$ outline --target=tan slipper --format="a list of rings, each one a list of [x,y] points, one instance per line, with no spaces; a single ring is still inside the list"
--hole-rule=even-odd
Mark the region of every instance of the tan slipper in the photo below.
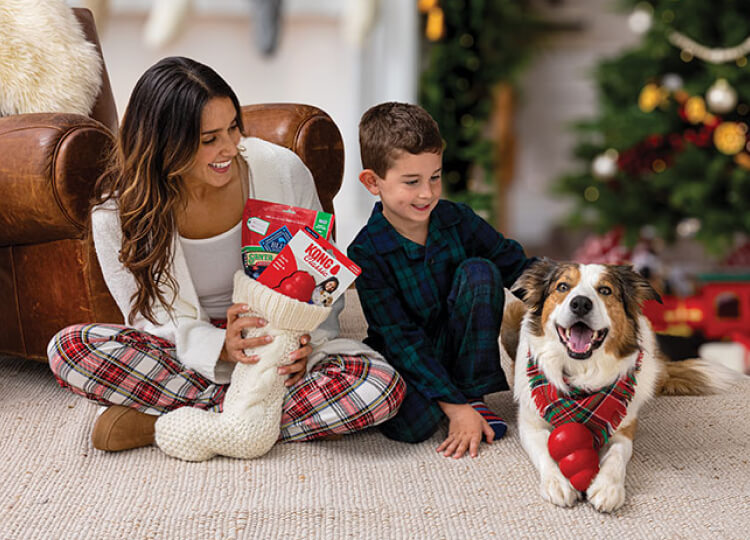
[[[97,419],[94,425],[91,436],[93,445],[96,449],[108,451],[119,451],[147,446],[154,443],[154,425],[158,416],[144,413],[129,407],[113,405],[103,412]]]
[[[343,434],[333,433],[331,434],[326,435],[319,437],[313,440],[326,441],[335,441],[340,440],[343,438]]]

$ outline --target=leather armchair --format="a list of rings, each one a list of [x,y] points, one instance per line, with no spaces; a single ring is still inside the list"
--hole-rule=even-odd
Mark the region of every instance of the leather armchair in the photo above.
[[[88,232],[88,206],[94,183],[103,171],[117,128],[117,114],[105,66],[100,95],[90,116],[59,113],[24,114],[0,118],[0,353],[46,362],[46,346],[50,338],[63,327],[80,322],[122,322],[122,317],[105,285]],[[261,104],[242,107],[247,136],[256,136],[286,147],[297,153],[312,172],[324,210],[333,212],[333,199],[340,188],[343,175],[344,155],[341,134],[330,116],[316,107],[297,104]],[[91,13],[84,9],[74,9],[89,40],[100,46]]]

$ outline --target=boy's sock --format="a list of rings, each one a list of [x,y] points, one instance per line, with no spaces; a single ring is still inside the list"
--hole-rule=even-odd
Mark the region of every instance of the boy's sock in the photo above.
[[[485,403],[480,399],[470,399],[469,402],[472,407],[484,418],[493,430],[495,434],[494,440],[497,440],[503,437],[507,429],[507,424],[499,416],[489,409]]]

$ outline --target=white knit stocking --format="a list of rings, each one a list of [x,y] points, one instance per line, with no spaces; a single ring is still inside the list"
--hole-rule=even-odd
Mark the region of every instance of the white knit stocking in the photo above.
[[[299,336],[313,330],[326,319],[331,309],[301,302],[270,289],[238,271],[235,276],[233,298],[234,303],[245,303],[251,307],[248,315],[263,317],[269,322],[265,327],[248,329],[244,333],[244,338],[268,334],[275,338],[270,344],[246,350],[246,354],[256,354],[261,358],[256,364],[236,364],[224,402],[222,414],[188,407],[179,408],[160,417],[155,424],[157,445],[167,454],[188,461],[204,461],[218,454],[238,458],[253,458],[266,454],[279,437],[282,403],[285,392],[284,377],[277,373],[277,367],[289,362],[289,354],[299,347]]]

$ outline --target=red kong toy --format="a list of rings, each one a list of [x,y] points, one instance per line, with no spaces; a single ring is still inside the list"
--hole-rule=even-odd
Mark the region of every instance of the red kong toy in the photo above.
[[[275,290],[285,295],[303,302],[309,302],[315,287],[315,279],[308,273],[302,270],[298,270],[281,280],[278,286],[274,287]]]
[[[594,448],[594,439],[588,428],[579,423],[571,422],[556,427],[551,433],[548,440],[548,450],[551,456],[558,464],[561,472],[570,482],[573,487],[580,491],[585,491],[599,470],[599,454]]]

